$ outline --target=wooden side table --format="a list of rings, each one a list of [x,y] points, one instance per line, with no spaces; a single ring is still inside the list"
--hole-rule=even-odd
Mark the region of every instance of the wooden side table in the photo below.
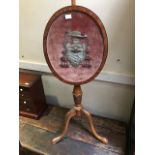
[[[40,75],[36,75],[36,74],[20,72],[19,77],[19,103],[20,115],[23,116],[29,117],[31,118],[38,119],[47,106],[45,101],[45,97],[42,83]]]

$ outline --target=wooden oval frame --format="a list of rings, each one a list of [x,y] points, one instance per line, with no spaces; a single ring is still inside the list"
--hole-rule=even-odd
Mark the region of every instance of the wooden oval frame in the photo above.
[[[87,83],[93,80],[100,72],[104,66],[107,57],[108,51],[108,40],[105,28],[98,16],[90,10],[84,7],[80,6],[68,6],[61,9],[54,13],[55,14],[51,17],[46,26],[43,37],[43,45],[44,55],[48,65],[50,69],[57,78],[62,81],[69,84],[75,85],[79,85]],[[71,11],[81,12],[85,14],[86,14],[92,18],[95,22],[96,24],[99,28],[101,35],[103,39],[103,43],[104,45],[102,61],[99,67],[95,73],[89,78],[88,79],[81,82],[71,82],[64,79],[58,74],[57,73],[52,66],[49,59],[47,51],[47,38],[49,30],[51,26],[51,25],[56,18],[65,13],[67,13]]]

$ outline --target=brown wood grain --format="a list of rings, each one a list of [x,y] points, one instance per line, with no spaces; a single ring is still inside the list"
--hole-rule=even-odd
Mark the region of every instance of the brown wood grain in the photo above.
[[[72,6],[76,5],[76,0],[71,0]]]
[[[82,117],[81,121],[76,118],[72,120],[66,137],[70,138],[70,139],[85,143],[93,146],[99,148],[107,150],[110,152],[115,152],[115,153],[123,155],[124,154],[126,139],[126,125],[125,123],[100,117],[94,116],[93,118],[94,124],[98,133],[102,136],[102,135],[107,137],[109,141],[110,142],[106,145],[105,145],[100,142],[93,137],[92,136],[89,131],[89,126],[86,119]],[[64,117],[67,111],[67,109],[56,107],[49,107],[48,109],[39,120],[35,120],[27,118],[21,117],[20,118],[20,123],[30,125],[43,130],[50,132],[55,136],[52,137],[54,137],[60,133],[63,127],[64,119]],[[66,142],[66,139],[62,140]]]
[[[20,115],[36,119],[40,118],[39,117],[46,108],[47,106],[45,99],[45,97],[42,83],[40,75],[37,75],[32,73],[20,72],[19,77],[19,109]]]
[[[39,154],[44,155],[120,155],[119,153],[110,151],[102,148],[85,143],[66,137],[65,140],[61,141],[55,145],[51,145],[51,141],[50,140],[56,135],[52,133],[45,130],[34,127],[30,125],[25,124],[24,126],[20,127],[20,140],[23,147],[28,149]]]
[[[28,73],[20,72],[19,77],[19,85],[21,86],[28,87],[28,88],[32,86],[38,79],[39,81],[40,76],[30,73]]]

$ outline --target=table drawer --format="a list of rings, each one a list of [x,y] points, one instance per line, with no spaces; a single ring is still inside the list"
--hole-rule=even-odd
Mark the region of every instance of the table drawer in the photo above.
[[[22,116],[37,119],[39,118],[45,109],[46,107],[45,95],[44,92],[41,77],[41,75],[37,74],[24,72],[20,72],[19,77],[19,112],[20,116]]]
[[[20,106],[20,110],[22,110],[28,112],[35,112],[33,104],[33,101],[31,99],[25,98],[27,99],[21,98],[19,100],[20,105],[18,106]]]
[[[31,98],[31,96],[29,88],[21,87],[19,87],[19,96],[22,97],[26,97]]]

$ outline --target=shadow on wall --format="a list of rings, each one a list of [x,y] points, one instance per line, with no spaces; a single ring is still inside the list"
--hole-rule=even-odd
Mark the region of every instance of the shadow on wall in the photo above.
[[[56,106],[60,106],[58,98],[55,96],[49,95],[51,96],[47,95],[46,98],[46,103],[52,105]]]
[[[132,31],[131,35],[132,34],[134,33],[134,1],[128,1],[124,4],[122,3],[123,6],[120,8],[116,5],[113,6],[119,8],[117,9],[115,8],[113,8],[117,17],[112,15],[112,16],[108,18],[111,18],[111,23],[108,28],[109,30],[110,28],[111,32],[109,35],[111,42],[109,42],[113,45],[111,47],[115,48],[119,45],[118,44],[122,45],[122,44],[119,39],[123,40],[125,39],[129,39],[124,37],[125,34],[130,32]],[[119,9],[122,9],[120,10],[122,11],[118,10]],[[126,42],[127,44],[129,43],[127,42]],[[131,39],[130,41],[132,42]],[[132,12],[131,10],[132,8]],[[130,28],[129,26],[130,24]],[[133,36],[132,38],[134,38]],[[114,25],[116,26],[113,26]],[[113,36],[110,36],[111,35]]]

